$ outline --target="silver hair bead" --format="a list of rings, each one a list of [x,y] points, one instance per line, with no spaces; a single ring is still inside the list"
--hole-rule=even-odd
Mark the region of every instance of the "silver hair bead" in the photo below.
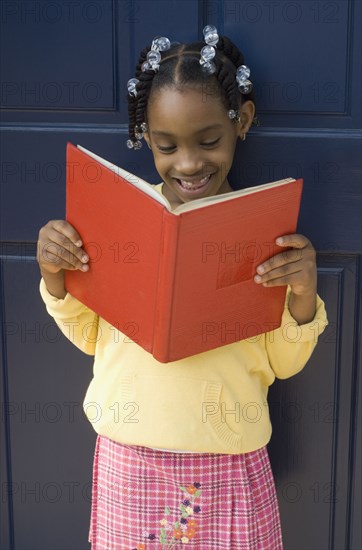
[[[152,69],[152,68],[151,64],[147,61],[146,61],[142,64],[141,69],[141,71],[144,72]]]
[[[158,50],[150,50],[147,54],[147,61],[151,64],[152,68],[154,65],[158,64],[161,59],[161,55]]]
[[[201,51],[201,57],[204,62],[210,61],[214,58],[216,53],[214,47],[209,45],[207,45],[203,47]]]
[[[250,76],[250,71],[249,67],[245,65],[241,65],[241,66],[237,68],[236,75],[236,79],[239,91],[243,94],[249,94],[252,90],[253,86],[252,81],[248,80]]]
[[[155,37],[153,40],[151,48],[152,50],[163,51],[170,49],[171,45],[170,40],[166,37]]]
[[[239,80],[245,80],[249,78],[251,73],[250,70],[250,68],[245,65],[242,65],[238,67],[236,73],[236,78]]]
[[[201,57],[199,62],[202,67],[203,72],[209,75],[216,73],[216,64],[212,61],[215,57],[216,53],[216,48],[214,47],[217,43],[219,39],[217,32],[216,27],[211,25],[207,25],[203,30],[204,38],[206,45],[201,50],[200,55]]]
[[[202,69],[205,73],[210,75],[215,73],[216,71],[216,67],[213,61],[208,61],[201,64],[202,65]],[[201,59],[200,62],[201,63]]]
[[[214,46],[216,45],[219,39],[219,38],[216,27],[212,25],[207,25],[203,30],[204,38],[205,42],[209,45]]]
[[[238,86],[239,91],[243,94],[248,94],[252,91],[253,85],[251,81],[250,80],[246,80],[242,82],[241,82]]]
[[[239,112],[234,110],[235,109],[232,109],[228,111],[228,117],[232,120],[236,122],[239,122],[240,120],[240,116]]]
[[[136,97],[137,95],[136,85],[138,84],[139,80],[136,78],[130,78],[127,83],[127,87],[129,94],[130,95]]]
[[[129,139],[128,141],[127,139],[126,146],[130,149],[138,150],[142,147],[142,145],[141,141],[137,140],[138,141],[133,141]]]

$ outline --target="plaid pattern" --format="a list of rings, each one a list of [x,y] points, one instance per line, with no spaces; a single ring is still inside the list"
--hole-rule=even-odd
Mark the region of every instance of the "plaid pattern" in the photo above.
[[[283,546],[278,505],[275,486],[266,446],[253,452],[238,455],[202,453],[172,453],[139,446],[130,446],[117,443],[98,434],[94,458],[91,522],[89,534],[92,550],[157,550],[161,549],[220,550],[282,550]]]

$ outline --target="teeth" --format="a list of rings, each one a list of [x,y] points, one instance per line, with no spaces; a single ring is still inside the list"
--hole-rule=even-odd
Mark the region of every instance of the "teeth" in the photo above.
[[[211,175],[209,174],[200,180],[196,180],[192,182],[187,181],[183,180],[180,180],[181,183],[185,188],[190,189],[200,187],[204,185],[209,179]]]
[[[183,181],[185,180],[180,180],[182,185],[187,188],[190,189],[192,189],[193,185],[191,182]]]

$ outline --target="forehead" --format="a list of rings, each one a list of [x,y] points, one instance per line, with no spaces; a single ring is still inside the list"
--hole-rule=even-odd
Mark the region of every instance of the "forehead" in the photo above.
[[[148,121],[151,131],[162,131],[180,135],[185,135],[196,132],[204,127],[219,124],[225,127],[228,121],[227,111],[220,99],[207,94],[205,90],[186,89],[181,91],[174,88],[167,87],[157,91],[150,99],[147,111],[147,115]]]

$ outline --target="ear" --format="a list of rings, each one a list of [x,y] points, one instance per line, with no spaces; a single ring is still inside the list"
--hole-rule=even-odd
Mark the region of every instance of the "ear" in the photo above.
[[[255,114],[255,107],[254,103],[250,100],[248,100],[241,105],[240,110],[240,121],[238,130],[238,134],[241,139],[245,139],[245,135],[249,130],[252,124]]]

